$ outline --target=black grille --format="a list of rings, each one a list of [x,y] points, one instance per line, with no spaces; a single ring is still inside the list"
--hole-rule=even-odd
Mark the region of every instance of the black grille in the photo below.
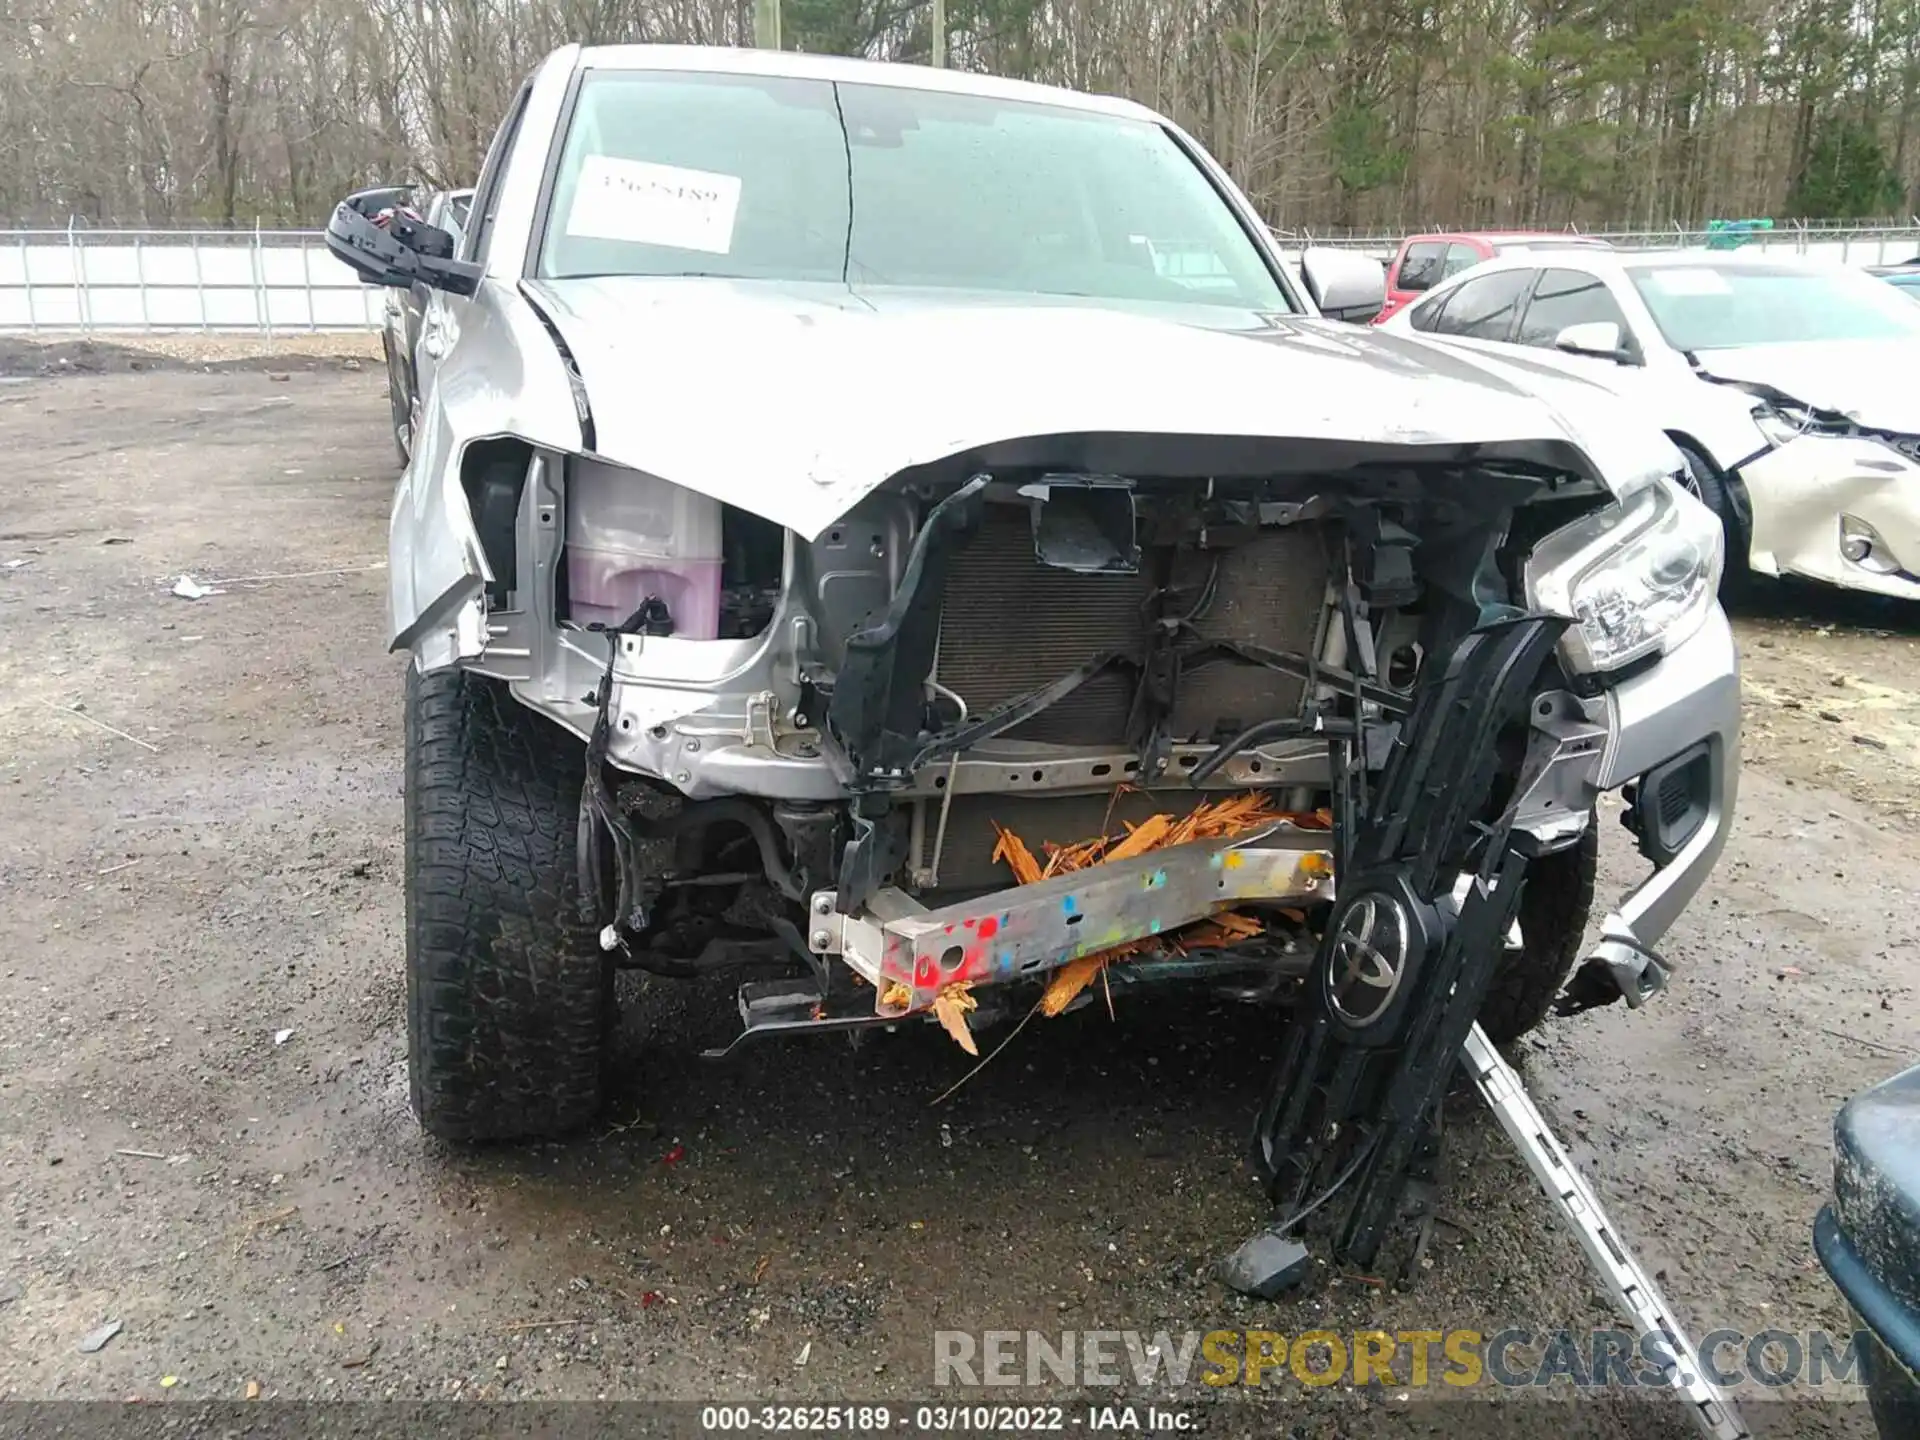
[[[1154,586],[1150,553],[1137,576],[1089,576],[1045,566],[1035,558],[1030,519],[1020,507],[992,506],[979,532],[953,560],[945,591],[937,676],[978,714],[1052,681],[1106,650],[1133,650],[1140,644]],[[1252,641],[1274,649],[1310,652],[1316,643],[1327,572],[1323,536],[1311,526],[1270,531],[1247,545],[1217,552],[1220,570],[1212,603],[1194,625],[1205,639]],[[1218,661],[1191,669],[1180,678],[1172,724],[1175,739],[1204,740],[1262,719],[1297,713],[1303,692],[1299,681],[1245,663]],[[1100,677],[1009,734],[1038,742],[1089,745],[1124,743],[1134,681],[1128,673]],[[1182,576],[1205,574],[1202,556],[1182,556]]]
[[[1662,777],[1657,798],[1660,825],[1669,829],[1676,827],[1685,819],[1694,802],[1693,778],[1688,769],[1681,769],[1668,772]]]

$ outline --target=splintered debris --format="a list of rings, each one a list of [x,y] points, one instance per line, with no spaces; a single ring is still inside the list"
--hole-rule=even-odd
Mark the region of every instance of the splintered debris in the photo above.
[[[243,1219],[239,1227],[250,1237],[269,1230],[274,1230],[292,1220],[299,1214],[299,1206],[290,1204],[271,1211]]]
[[[1041,1013],[1048,1018],[1057,1017],[1104,969],[1108,960],[1108,952],[1078,958],[1056,971],[1040,1002]]]
[[[115,1319],[98,1327],[84,1336],[78,1343],[78,1350],[85,1355],[99,1352],[124,1329],[122,1321]]]
[[[1257,793],[1204,803],[1181,819],[1162,812],[1130,827],[1124,837],[1103,836],[1069,845],[1046,844],[1044,864],[1018,835],[995,822],[998,839],[992,858],[1008,864],[1018,884],[1028,885],[1100,864],[1127,860],[1158,850],[1202,840],[1231,838],[1285,822],[1306,829],[1331,829],[1331,812],[1294,813],[1273,808],[1268,797]],[[1038,1008],[1047,1018],[1061,1014],[1111,963],[1140,953],[1184,954],[1193,949],[1228,945],[1263,933],[1263,921],[1242,912],[1229,911],[1195,922],[1167,934],[1128,943],[1079,957],[1055,972]],[[1319,859],[1310,854],[1302,862]]]
[[[932,1011],[949,1036],[968,1054],[977,1057],[979,1053],[966,1018],[968,1013],[977,1009],[977,1002],[971,994],[971,985],[967,982],[955,982],[943,987],[935,1001]]]
[[[153,753],[158,753],[158,747],[149,742],[96,719],[86,713],[79,702],[65,706],[56,705],[49,701],[37,700],[38,704],[57,713],[70,716],[106,733],[131,742]]]

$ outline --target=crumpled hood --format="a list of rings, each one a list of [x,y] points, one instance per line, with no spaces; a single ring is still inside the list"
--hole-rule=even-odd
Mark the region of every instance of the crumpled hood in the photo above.
[[[899,471],[1032,437],[1149,436],[1247,437],[1249,462],[1285,471],[1289,442],[1332,441],[1375,447],[1377,458],[1461,455],[1461,447],[1580,470],[1615,486],[1673,466],[1670,442],[1594,387],[1541,382],[1455,351],[1366,328],[1203,305],[1118,307],[1021,296],[935,294],[754,281],[614,277],[525,282],[524,291],[550,319],[577,363],[593,416],[595,454],[757,513],[812,539]]]
[[[1831,341],[1777,344],[1696,351],[1701,366],[1715,378],[1763,384],[1807,406],[1845,415],[1865,427],[1920,434],[1920,341]]]

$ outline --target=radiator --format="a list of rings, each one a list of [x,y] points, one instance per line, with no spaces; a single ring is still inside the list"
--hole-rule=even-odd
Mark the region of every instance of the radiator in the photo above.
[[[946,586],[936,676],[978,714],[1050,682],[1106,650],[1133,650],[1141,640],[1158,569],[1146,555],[1139,576],[1078,575],[1038,563],[1027,512],[1017,507],[991,506],[974,540],[953,557]],[[1221,552],[1213,601],[1193,626],[1204,639],[1251,641],[1275,649],[1311,654],[1319,644],[1327,576],[1325,533],[1314,526],[1269,531],[1247,545]],[[1037,851],[1044,842],[1072,843],[1161,811],[1182,815],[1206,798],[1190,790],[1170,789],[1155,793],[955,795],[939,866],[940,892],[993,890],[1011,883],[1010,872],[991,861],[996,822],[1017,832]],[[1172,739],[1204,742],[1223,738],[1259,720],[1298,713],[1305,689],[1300,681],[1245,663],[1218,661],[1182,674],[1171,721]],[[1011,732],[1010,738],[1081,747],[1124,744],[1134,681],[1129,673],[1102,676]],[[939,824],[940,800],[922,801],[922,830],[929,848]],[[1198,557],[1185,557],[1182,568],[1204,576],[1206,565]]]
[[[979,714],[1064,675],[1106,650],[1135,650],[1142,641],[1154,582],[1150,555],[1136,576],[1083,575],[1044,565],[1035,558],[1030,520],[1022,507],[990,506],[975,538],[953,557],[945,590],[936,677]],[[1206,639],[1251,641],[1276,649],[1308,653],[1317,645],[1328,571],[1322,534],[1315,526],[1270,531],[1245,546],[1218,552],[1219,574],[1214,599],[1194,628]],[[1304,686],[1293,678],[1241,663],[1217,662],[1190,670],[1180,679],[1171,725],[1174,740],[1210,741],[1262,719],[1297,713]],[[1096,679],[1008,734],[1012,738],[1075,746],[1124,744],[1134,682],[1129,673],[1112,673]]]

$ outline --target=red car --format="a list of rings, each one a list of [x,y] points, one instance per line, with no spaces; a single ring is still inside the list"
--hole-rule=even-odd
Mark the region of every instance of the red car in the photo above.
[[[1415,235],[1405,240],[1388,269],[1386,278],[1387,302],[1373,323],[1382,323],[1400,308],[1445,279],[1480,262],[1515,250],[1610,249],[1606,241],[1560,232],[1491,231]]]

